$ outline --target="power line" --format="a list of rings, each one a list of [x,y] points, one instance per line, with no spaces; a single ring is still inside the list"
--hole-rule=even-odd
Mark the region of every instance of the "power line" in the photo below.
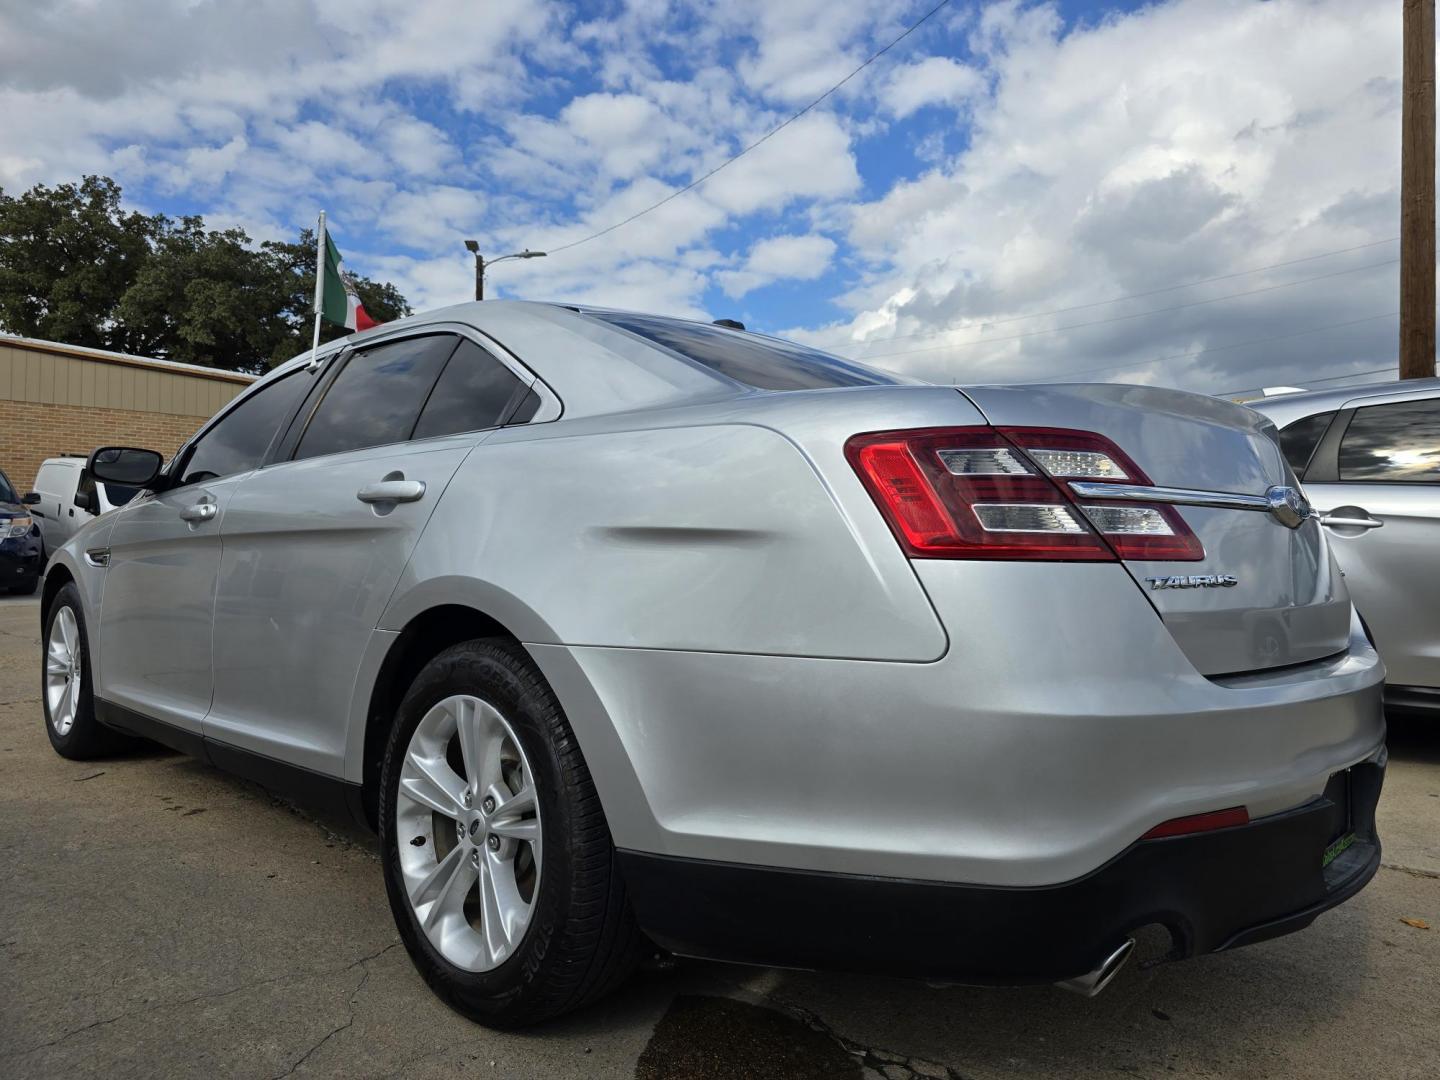
[[[699,186],[723,169],[762,144],[829,98],[861,72],[897,45],[949,4],[951,0],[941,0],[939,2],[892,40],[818,97],[750,144],[703,175],[649,206],[618,222],[576,241],[548,248],[549,254],[553,255],[589,242],[623,227]]]
[[[1095,320],[1017,334],[921,348],[863,355],[850,358],[864,362],[890,357],[967,348],[1063,332],[1069,330],[1126,321],[1150,316],[1299,286],[1397,263],[1398,258],[1348,269],[1211,298]]]
[[[1107,299],[993,320],[985,320],[985,326],[994,326],[1092,308],[1161,294],[1300,264],[1399,241],[1397,236],[1281,262],[1196,280],[1147,291],[1125,294]],[[878,343],[887,344],[892,341],[940,336],[944,334],[972,327],[955,327],[936,331],[923,331],[884,338]],[[872,342],[852,342],[836,347],[861,348]]]

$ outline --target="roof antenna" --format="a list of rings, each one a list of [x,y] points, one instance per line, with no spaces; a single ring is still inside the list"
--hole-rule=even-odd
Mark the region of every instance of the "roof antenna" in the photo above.
[[[722,318],[713,321],[713,325],[715,325],[742,331],[746,329],[745,325],[741,322],[737,320],[728,318]]]

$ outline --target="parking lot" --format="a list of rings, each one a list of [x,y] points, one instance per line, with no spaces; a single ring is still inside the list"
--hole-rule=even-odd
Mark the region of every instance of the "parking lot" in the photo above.
[[[769,971],[694,962],[652,965],[618,995],[579,1015],[523,1034],[494,1033],[450,1013],[417,977],[394,932],[371,839],[340,821],[319,818],[193,760],[155,748],[97,763],[69,762],[53,754],[43,734],[38,687],[38,605],[30,598],[0,602],[0,1074],[7,1076],[389,1076],[726,1077],[1103,1075],[1269,1077],[1433,1077],[1440,1068],[1440,722],[1392,718],[1390,771],[1379,814],[1386,864],[1366,891],[1299,935],[1183,964],[1128,968],[1099,999],[1085,1000],[1057,989],[984,990],[839,975]]]

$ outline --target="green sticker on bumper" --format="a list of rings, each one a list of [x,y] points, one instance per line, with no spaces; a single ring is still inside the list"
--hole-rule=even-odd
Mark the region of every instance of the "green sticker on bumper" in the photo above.
[[[1357,836],[1352,832],[1337,839],[1326,848],[1322,858],[1322,869],[1329,866],[1335,859],[1355,842]]]

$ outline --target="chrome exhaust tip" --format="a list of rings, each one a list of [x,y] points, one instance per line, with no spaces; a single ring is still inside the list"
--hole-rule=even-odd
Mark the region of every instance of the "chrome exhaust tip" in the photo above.
[[[1099,994],[1112,980],[1124,966],[1135,946],[1135,939],[1129,937],[1098,966],[1086,974],[1058,982],[1055,985],[1088,998],[1092,998]]]

